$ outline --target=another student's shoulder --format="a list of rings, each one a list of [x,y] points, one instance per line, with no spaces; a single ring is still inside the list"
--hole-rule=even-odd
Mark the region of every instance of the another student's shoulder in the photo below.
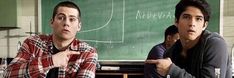
[[[166,49],[163,45],[163,43],[161,43],[156,45],[151,49],[153,49],[159,51],[163,51],[163,53]]]

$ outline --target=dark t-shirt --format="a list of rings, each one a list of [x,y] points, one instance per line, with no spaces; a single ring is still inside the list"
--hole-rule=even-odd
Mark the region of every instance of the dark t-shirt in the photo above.
[[[48,73],[47,74],[46,78],[58,78],[58,72],[59,68],[58,67],[50,69]],[[53,53],[51,54],[55,54],[59,52],[60,52],[53,44],[53,52],[52,50]]]

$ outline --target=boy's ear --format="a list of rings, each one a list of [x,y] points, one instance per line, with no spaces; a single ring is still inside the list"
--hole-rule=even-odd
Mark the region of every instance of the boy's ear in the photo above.
[[[81,22],[79,22],[77,30],[79,32],[81,29]]]
[[[206,29],[208,25],[208,21],[205,21],[204,25],[202,30],[205,30]]]
[[[172,37],[173,36],[169,35],[165,38],[168,38],[165,40],[170,41]]]
[[[174,23],[176,24],[174,24],[178,29],[178,20],[176,18]]]
[[[52,26],[54,20],[52,19],[50,19],[50,26]]]

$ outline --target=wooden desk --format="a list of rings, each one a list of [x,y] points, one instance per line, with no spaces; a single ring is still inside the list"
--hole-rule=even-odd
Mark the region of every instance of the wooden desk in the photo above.
[[[111,72],[113,73],[96,73],[96,78],[103,78],[103,76],[107,76],[105,77],[110,76],[111,78],[115,77],[122,78],[128,78],[130,75],[130,78],[133,78],[137,76],[137,78],[143,78],[144,76],[144,74],[142,73],[130,73],[132,72],[126,73],[127,72],[123,73],[115,73]],[[131,77],[132,76],[134,77]]]
[[[101,61],[100,64],[101,68],[99,70],[96,70],[96,78],[144,78],[144,61]],[[106,67],[104,66],[110,66],[117,67],[117,69],[105,69],[103,68],[102,70],[102,67]]]
[[[134,69],[136,70],[97,70],[96,73],[96,78],[144,78],[144,73],[142,69],[142,68],[138,70]]]

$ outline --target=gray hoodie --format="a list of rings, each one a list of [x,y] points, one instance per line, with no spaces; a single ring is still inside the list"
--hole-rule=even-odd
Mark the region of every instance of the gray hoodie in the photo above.
[[[185,57],[181,56],[182,45],[179,39],[169,50],[167,50],[165,55],[163,56],[166,57],[170,57],[173,63],[170,67],[168,74],[172,78],[216,78],[215,75],[215,73],[220,73],[220,76],[219,78],[231,78],[231,67],[230,62],[229,55],[227,51],[227,46],[224,39],[219,35],[216,33],[209,32],[208,30],[204,30],[202,34],[199,41],[195,46],[188,50],[187,51],[187,57]],[[219,71],[215,71],[215,69],[220,69],[220,72]]]

